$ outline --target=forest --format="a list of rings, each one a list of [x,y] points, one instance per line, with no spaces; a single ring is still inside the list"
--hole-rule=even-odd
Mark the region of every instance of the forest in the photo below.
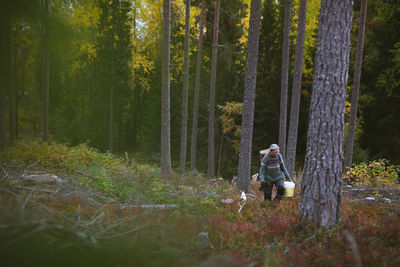
[[[2,32],[3,69],[1,142],[2,146],[13,143],[19,137],[42,137],[46,128],[47,139],[72,145],[84,143],[103,151],[138,153],[147,160],[159,162],[161,131],[161,39],[162,1],[51,1],[48,7],[45,31],[41,26],[43,20],[39,3],[21,0],[6,4]],[[360,92],[354,149],[354,163],[383,158],[399,164],[400,146],[397,133],[400,116],[398,107],[399,89],[399,18],[398,1],[371,1],[368,5],[365,32],[364,56],[359,87]],[[221,1],[215,93],[215,176],[230,178],[236,173],[239,153],[246,53],[250,1]],[[261,18],[253,133],[252,171],[257,172],[258,151],[279,140],[279,132],[283,23],[283,1],[262,1]],[[170,120],[171,164],[177,168],[179,164],[182,116],[182,98],[185,32],[185,1],[172,1],[171,16]],[[320,1],[308,1],[304,44],[303,69],[296,155],[296,168],[303,168],[307,135]],[[204,32],[198,102],[197,171],[207,173],[209,96],[213,35],[213,17],[215,5],[212,1],[205,1]],[[187,141],[190,145],[192,128],[194,89],[201,1],[193,1],[191,6],[187,111]],[[290,23],[289,64],[289,104],[296,42],[298,1],[294,1]],[[355,1],[351,41],[350,66],[354,65],[360,1]],[[349,120],[351,89],[354,68],[350,67],[345,118]],[[47,128],[44,124],[44,80],[48,81]],[[46,39],[47,76],[43,76],[43,37],[45,33]],[[186,165],[190,166],[190,157],[187,157]]]
[[[192,265],[282,266],[337,265],[396,266],[400,260],[400,184],[400,0],[24,0],[4,1],[0,5],[0,176],[0,200],[0,255],[12,255],[7,263],[16,266],[51,266],[62,256],[66,266],[112,265],[112,259],[119,258],[119,266],[131,266],[130,253],[139,266]],[[272,144],[277,144],[290,176],[296,184],[294,198],[286,197],[279,205],[263,201],[258,182],[250,179],[260,171],[260,152]],[[50,257],[43,263],[39,254],[50,248],[55,245]],[[85,261],[80,262],[67,256],[76,254]],[[18,258],[28,255],[32,265]],[[240,191],[247,195],[244,206]],[[153,251],[161,257],[155,261]],[[305,224],[297,221],[299,215]],[[206,236],[206,245],[200,241]]]

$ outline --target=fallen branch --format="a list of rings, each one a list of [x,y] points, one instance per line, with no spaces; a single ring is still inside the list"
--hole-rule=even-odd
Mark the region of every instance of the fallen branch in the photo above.
[[[124,223],[137,218],[141,216],[148,215],[146,214],[138,214],[140,215],[133,216],[126,218],[125,218],[118,220],[112,225],[101,231],[95,234],[97,235],[94,236],[99,236],[99,235],[104,233]]]
[[[307,242],[312,239],[316,236],[316,233],[315,233],[309,237],[303,240],[306,242]]]
[[[101,237],[98,239],[111,239],[124,236],[142,229],[153,226],[165,226],[161,224],[149,224],[147,225],[140,226],[130,230],[110,236],[106,237]]]
[[[1,163],[0,166],[5,175],[5,176],[2,177],[3,179],[9,177],[8,173],[6,171],[3,167]]]
[[[57,190],[55,191],[43,189],[32,188],[30,187],[17,186],[14,188],[25,190],[39,192],[49,193],[54,194],[58,192]]]
[[[22,206],[22,209],[23,211],[30,198],[32,194],[32,192],[30,192],[28,196],[26,198]]]
[[[14,192],[0,187],[0,191],[2,191],[6,193],[10,194],[20,199],[22,198],[20,195]]]
[[[41,161],[41,160],[42,159],[38,160],[35,162],[27,166],[27,169],[33,167],[34,166]]]
[[[86,176],[90,178],[92,178],[94,177],[90,174],[80,170],[75,169],[74,171],[82,175]]]
[[[141,205],[132,205],[129,207],[140,208],[150,208],[165,209],[174,208],[178,208],[179,206],[175,204],[168,204],[170,205],[166,204],[156,205],[147,204],[143,204]]]
[[[85,225],[87,227],[93,224],[100,218],[104,216],[104,212],[105,211],[101,210],[101,213],[98,215],[91,221]]]
[[[31,236],[36,233],[41,231],[45,229],[46,228],[41,225],[38,225],[38,226],[31,230],[27,232],[26,232],[19,236],[14,238],[9,241],[8,246],[15,244]]]

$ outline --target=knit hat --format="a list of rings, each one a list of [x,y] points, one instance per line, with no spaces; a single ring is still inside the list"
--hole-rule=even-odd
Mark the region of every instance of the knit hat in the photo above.
[[[268,148],[271,150],[279,150],[279,146],[276,144],[270,144],[272,145]]]

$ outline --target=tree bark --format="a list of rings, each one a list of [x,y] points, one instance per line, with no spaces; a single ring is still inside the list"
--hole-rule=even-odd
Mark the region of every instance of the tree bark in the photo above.
[[[15,124],[15,99],[16,101],[15,92],[16,89],[15,84],[15,66],[14,35],[13,18],[10,16],[8,16],[8,20],[7,27],[8,33],[7,44],[8,62],[7,66],[8,70],[8,94],[9,106],[8,104],[9,112],[8,116],[9,122],[9,142],[11,146],[14,142],[16,137]]]
[[[114,151],[113,150],[113,110],[114,110],[113,106],[114,92],[113,83],[113,79],[111,79],[110,87],[109,92],[109,118],[108,137],[108,147],[110,152]],[[114,75],[110,76],[113,77],[113,76]]]
[[[195,172],[196,166],[197,141],[198,121],[198,110],[199,102],[200,80],[201,76],[202,54],[203,38],[204,20],[205,6],[205,2],[206,1],[202,0],[201,7],[201,12],[200,16],[198,48],[196,67],[195,85],[194,90],[193,118],[192,123],[191,149],[191,161],[190,170],[192,174]]]
[[[288,138],[288,142],[286,156],[286,166],[288,171],[290,175],[294,176],[295,164],[296,152],[297,140],[298,126],[299,114],[301,91],[301,87],[303,64],[303,55],[305,35],[306,18],[307,4],[307,0],[300,0],[299,4],[297,37],[294,67],[293,84],[292,90],[291,105],[290,120]]]
[[[184,175],[185,171],[186,162],[187,140],[187,128],[188,106],[188,98],[189,76],[189,56],[190,34],[190,14],[191,0],[186,0],[185,28],[185,37],[184,50],[185,48],[184,57],[184,64],[183,69],[184,67],[183,79],[182,102],[182,115],[181,136],[180,159],[180,163],[179,167],[181,175]]]
[[[6,100],[5,102],[7,83],[7,79],[8,79],[6,63],[7,61],[7,51],[6,53],[7,47],[7,22],[4,2],[1,2],[0,21],[0,54],[0,85],[0,151],[4,150],[6,146],[6,112],[5,108]]]
[[[161,122],[161,174],[166,175],[172,173],[171,161],[170,146],[170,14],[171,4],[170,0],[163,0],[163,14],[162,37],[162,94],[162,99]]]
[[[220,4],[220,0],[216,0],[215,16],[214,21],[213,37],[212,54],[212,65],[211,69],[210,90],[210,95],[209,118],[208,141],[208,177],[213,178],[215,174],[214,145],[214,131],[215,109],[215,102],[216,80],[217,63],[218,45],[218,38],[219,22]]]
[[[257,73],[258,53],[260,29],[261,9],[261,0],[252,0],[251,3],[247,50],[246,67],[244,95],[242,121],[242,130],[238,169],[238,180],[237,187],[238,191],[250,192],[251,161],[252,140],[254,116],[255,96]]]
[[[279,141],[280,153],[285,160],[286,144],[286,135],[287,113],[288,84],[289,60],[289,50],[290,36],[291,8],[292,0],[286,0],[285,3],[284,26],[283,33],[283,40],[282,63],[281,88],[280,111],[280,120],[279,137]]]
[[[48,29],[47,31],[48,23],[48,0],[42,0],[42,17],[43,15],[42,22],[42,76],[43,98],[43,140],[48,142],[48,124],[49,102],[49,75],[48,52]]]
[[[303,220],[309,220],[318,226],[331,227],[341,222],[341,195],[344,125],[344,117],[350,46],[350,35],[352,22],[353,0],[322,0],[320,11],[318,40],[316,51],[315,69],[310,110],[310,117],[305,164],[301,187],[299,214]]]
[[[367,6],[367,0],[361,0],[360,19],[359,24],[357,45],[353,83],[351,103],[350,117],[348,131],[346,148],[345,157],[345,165],[344,163],[345,170],[351,168],[354,143],[356,124],[357,111],[359,91],[361,72],[364,42],[365,26]]]

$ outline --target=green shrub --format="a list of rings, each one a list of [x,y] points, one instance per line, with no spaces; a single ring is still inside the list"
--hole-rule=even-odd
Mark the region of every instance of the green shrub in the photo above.
[[[391,187],[399,185],[398,180],[398,173],[400,166],[390,165],[389,161],[385,159],[381,159],[367,163],[363,163],[356,165],[345,173],[344,178],[349,180],[353,183],[357,185],[369,186],[376,187]]]

